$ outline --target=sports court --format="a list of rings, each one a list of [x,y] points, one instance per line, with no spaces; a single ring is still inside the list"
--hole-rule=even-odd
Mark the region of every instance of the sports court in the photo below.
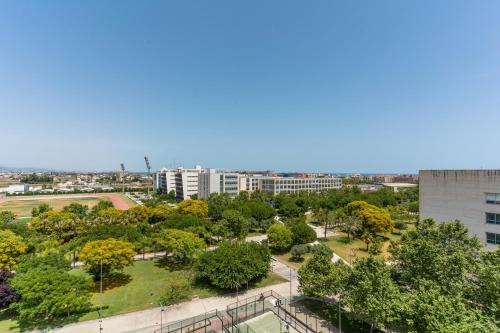
[[[293,333],[297,333],[298,331],[291,327],[281,320],[272,312],[267,312],[254,318],[248,320],[238,325],[239,331],[243,333],[283,333],[288,332]]]

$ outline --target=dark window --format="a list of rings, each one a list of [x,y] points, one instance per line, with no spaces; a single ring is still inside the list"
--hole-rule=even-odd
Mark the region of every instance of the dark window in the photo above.
[[[491,224],[500,224],[500,214],[490,213],[486,213],[486,223]]]
[[[500,234],[490,233],[487,232],[486,235],[486,242],[490,244],[500,244]]]

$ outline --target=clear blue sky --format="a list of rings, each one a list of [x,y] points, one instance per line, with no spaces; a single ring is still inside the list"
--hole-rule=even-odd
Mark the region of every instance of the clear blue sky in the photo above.
[[[0,3],[0,122],[1,144],[0,165],[66,169],[115,170],[123,161],[129,169],[143,170],[143,155],[148,154],[155,169],[163,166],[200,164],[209,167],[340,172],[415,172],[421,168],[500,168],[500,1],[273,1],[167,1],[4,1]]]

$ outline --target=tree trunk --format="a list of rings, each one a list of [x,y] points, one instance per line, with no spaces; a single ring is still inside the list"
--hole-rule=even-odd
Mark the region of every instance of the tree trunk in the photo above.
[[[325,222],[324,237],[326,240],[327,236],[327,231],[328,223],[326,220]]]

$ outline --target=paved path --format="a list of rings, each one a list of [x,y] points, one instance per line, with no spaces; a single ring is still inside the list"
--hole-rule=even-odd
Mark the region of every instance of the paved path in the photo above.
[[[159,307],[147,310],[141,311],[105,318],[102,321],[103,332],[124,333],[152,333],[155,329],[159,328],[161,309]],[[189,318],[216,309],[223,310],[228,305],[237,301],[237,297],[234,293],[229,295],[219,296],[195,300],[190,301],[171,306],[163,313],[163,323],[174,322],[180,320]],[[61,328],[53,330],[54,332],[67,333],[92,333],[99,332],[99,320],[92,320],[79,323],[71,324]],[[290,291],[290,283],[288,282],[271,286],[240,292],[238,299],[254,296],[267,291],[272,290],[284,296],[288,296]],[[296,281],[292,281],[292,293],[296,295],[298,285]]]

